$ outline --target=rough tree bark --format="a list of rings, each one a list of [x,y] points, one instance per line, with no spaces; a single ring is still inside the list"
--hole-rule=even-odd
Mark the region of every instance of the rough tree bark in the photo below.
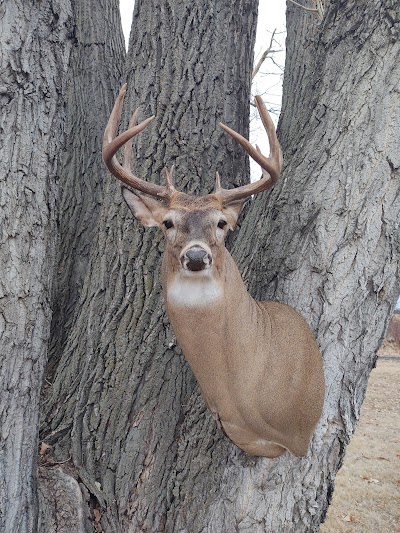
[[[63,105],[63,91],[70,50],[71,3],[46,0],[39,2],[15,0],[3,2],[0,7],[0,23],[1,45],[0,59],[1,83],[0,91],[1,113],[0,124],[1,242],[0,265],[0,337],[1,347],[0,388],[1,392],[0,413],[0,530],[9,533],[26,533],[34,530],[37,515],[36,470],[39,400],[47,349],[51,316],[50,302],[55,254],[57,179],[59,164],[58,154],[62,148],[64,112]]]
[[[212,501],[206,519],[196,520],[192,531],[201,531],[298,532],[317,531],[331,497],[334,479],[360,412],[369,374],[376,361],[376,351],[382,340],[387,322],[399,293],[400,148],[399,95],[400,72],[398,67],[400,22],[396,1],[379,0],[366,3],[335,1],[330,3],[323,22],[291,5],[288,10],[287,61],[285,69],[284,96],[279,133],[287,166],[280,182],[270,195],[256,200],[235,244],[234,254],[249,283],[250,290],[258,298],[274,298],[289,304],[305,315],[315,332],[323,351],[327,388],[325,410],[308,455],[303,459],[284,456],[276,461],[258,460],[243,468],[239,454],[230,457],[221,475],[223,487]],[[179,493],[209,494],[206,476],[194,485],[188,475]],[[182,502],[175,518],[176,530],[186,530]],[[187,498],[186,516],[194,516],[195,504]]]
[[[57,461],[70,460],[69,464],[60,465],[67,476],[73,473],[83,487],[84,500],[94,509],[93,518],[100,519],[104,530],[109,532],[154,531],[164,528],[174,494],[168,489],[176,467],[177,438],[185,409],[194,387],[194,381],[175,342],[163,310],[159,272],[161,244],[160,234],[150,231],[145,233],[134,225],[130,214],[122,203],[119,186],[111,176],[106,188],[97,238],[90,261],[89,273],[84,285],[77,315],[70,332],[44,412],[42,438],[54,447],[54,457]],[[141,177],[160,179],[165,163],[175,163],[178,187],[198,193],[212,190],[216,169],[220,170],[225,186],[240,183],[248,177],[248,162],[242,150],[217,127],[218,120],[223,120],[239,131],[248,134],[249,94],[257,8],[257,0],[206,1],[202,2],[170,1],[163,3],[154,0],[136,2],[127,73],[129,85],[125,108],[129,113],[140,104],[142,116],[157,115],[154,124],[135,141],[135,168]],[[76,509],[76,516],[87,511]]]
[[[69,64],[65,105],[67,119],[66,124],[66,140],[61,162],[59,212],[58,224],[60,237],[57,249],[57,270],[54,281],[53,310],[49,356],[48,377],[52,374],[61,354],[83,283],[89,259],[89,253],[95,235],[102,198],[104,178],[107,174],[99,152],[105,125],[112,107],[114,95],[120,84],[126,55],[119,10],[118,0],[102,2],[98,0],[72,0],[72,7],[74,15],[73,47]]]
[[[115,93],[119,88],[126,55],[120,17],[118,0],[103,2],[96,0],[72,0],[73,24],[73,44],[66,83],[65,106],[66,117],[64,150],[60,155],[60,168],[58,212],[59,241],[57,246],[56,267],[52,303],[53,311],[44,397],[48,382],[52,379],[61,355],[79,298],[89,260],[89,252],[96,235],[97,221],[102,201],[103,183],[107,173],[101,158],[101,146],[104,129],[113,104]],[[54,464],[47,462],[44,456],[39,469],[39,510],[38,531],[71,533],[84,530],[88,517],[79,504],[82,498],[78,483]]]
[[[372,0],[360,7],[356,1],[333,0],[322,21],[292,5],[288,8],[288,48],[280,135],[287,165],[276,189],[254,201],[233,251],[255,297],[276,298],[293,306],[308,319],[322,347],[326,371],[327,397],[324,413],[307,456],[299,460],[287,454],[275,460],[245,456],[218,432],[176,344],[163,311],[160,291],[159,260],[162,247],[159,234],[136,227],[120,198],[119,187],[110,178],[100,219],[99,230],[76,319],[70,333],[45,410],[43,438],[54,446],[55,460],[71,460],[60,467],[68,477],[80,481],[83,498],[81,506],[96,508],[94,516],[106,532],[179,531],[315,532],[327,509],[337,470],[358,417],[370,370],[399,290],[399,128],[399,23],[395,0]],[[135,9],[133,39],[129,52],[127,109],[140,105],[144,116],[156,113],[156,123],[135,141],[135,168],[141,177],[160,176],[164,163],[177,163],[177,185],[198,192],[209,192],[216,167],[231,186],[249,174],[243,154],[216,129],[220,118],[245,134],[256,2],[237,0],[229,2],[170,2],[138,2]]]

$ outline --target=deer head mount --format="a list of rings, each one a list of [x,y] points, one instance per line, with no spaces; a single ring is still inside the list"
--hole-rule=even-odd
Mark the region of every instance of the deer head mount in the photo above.
[[[222,189],[217,173],[215,191],[205,196],[195,197],[175,190],[172,170],[165,169],[166,186],[145,182],[133,174],[130,165],[133,137],[145,128],[155,117],[150,117],[137,124],[137,111],[133,114],[128,130],[117,136],[126,86],[122,86],[104,133],[103,160],[113,175],[136,191],[123,188],[123,196],[136,219],[145,226],[157,226],[163,231],[166,241],[162,270],[163,288],[167,312],[177,339],[198,381],[204,400],[224,432],[238,447],[253,455],[276,457],[288,450],[298,457],[306,453],[315,426],[321,414],[324,397],[324,381],[321,355],[307,324],[301,316],[288,306],[275,302],[257,302],[248,294],[237,267],[224,245],[227,232],[233,228],[247,198],[276,184],[282,165],[282,154],[273,123],[260,96],[256,98],[256,103],[270,143],[270,156],[266,157],[239,134],[223,124],[222,128],[238,142],[261,167],[263,175],[259,181],[231,190]],[[123,165],[118,162],[116,153],[124,145]]]

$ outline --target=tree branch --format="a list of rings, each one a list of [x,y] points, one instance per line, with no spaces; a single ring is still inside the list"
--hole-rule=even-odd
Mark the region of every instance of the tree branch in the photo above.
[[[252,76],[252,80],[256,76],[260,69],[262,64],[265,60],[270,52],[271,52],[274,38],[276,32],[276,28],[275,28],[272,33],[271,39],[268,48],[264,51],[256,65],[253,71]]]

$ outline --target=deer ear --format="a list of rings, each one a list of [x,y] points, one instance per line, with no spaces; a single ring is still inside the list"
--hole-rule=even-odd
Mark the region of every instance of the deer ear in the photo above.
[[[160,226],[161,221],[162,221],[167,210],[160,202],[150,197],[145,197],[134,193],[122,186],[122,194],[125,201],[135,218],[144,226],[149,227]]]
[[[234,202],[233,202],[223,208],[223,212],[226,217],[231,230],[235,228],[238,218],[243,208],[243,207],[247,200],[239,200]]]

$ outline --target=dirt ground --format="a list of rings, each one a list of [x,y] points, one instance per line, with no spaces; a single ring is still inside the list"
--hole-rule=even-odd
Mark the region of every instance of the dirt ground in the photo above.
[[[380,350],[377,366],[371,373],[366,396],[357,429],[347,449],[343,466],[337,475],[333,498],[325,523],[321,525],[320,533],[400,533],[400,353],[400,349],[388,344]]]

